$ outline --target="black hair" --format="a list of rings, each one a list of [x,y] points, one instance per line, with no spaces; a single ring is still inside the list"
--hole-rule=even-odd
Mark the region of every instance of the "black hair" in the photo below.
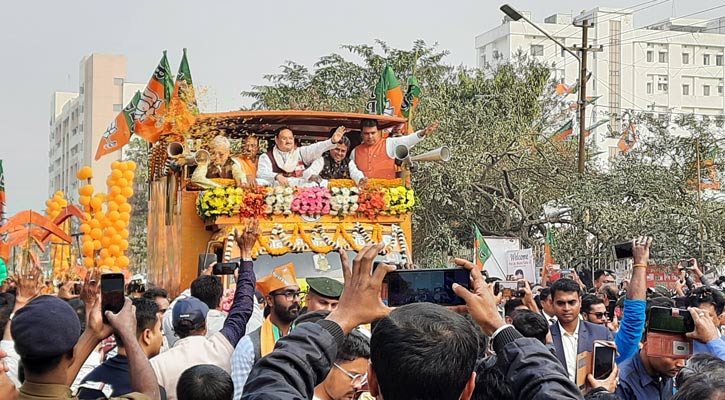
[[[136,327],[136,338],[140,337],[143,332],[147,329],[153,329],[158,320],[159,307],[155,301],[142,297],[138,298],[132,299],[132,303],[135,307]],[[115,335],[115,339],[119,347],[124,347],[124,344],[121,338],[117,335]]]
[[[490,399],[503,400],[513,400],[514,396],[504,374],[496,363],[488,359],[483,359],[478,362],[476,369],[476,382],[474,391],[470,400],[486,400]]]
[[[147,299],[154,300],[154,302],[157,297],[161,297],[167,299],[168,297],[168,293],[165,289],[158,287],[151,287],[153,288],[149,288],[144,292],[143,297]]]
[[[218,276],[208,275],[202,275],[195,279],[191,284],[191,296],[195,297],[207,305],[210,310],[216,309],[219,306],[221,298],[223,294],[223,286],[221,280]]]
[[[86,309],[84,301],[79,298],[71,299],[66,302],[72,307],[79,319],[81,327],[81,332],[85,331],[86,323]]]
[[[585,294],[581,300],[581,306],[580,313],[589,313],[594,305],[600,304],[604,304],[605,301],[593,294]]]
[[[694,289],[688,296],[688,303],[690,307],[698,307],[702,304],[711,304],[714,308],[717,315],[721,314],[725,305],[725,299],[722,292],[720,290],[710,287],[703,287],[705,286]]]
[[[15,304],[15,296],[10,293],[0,293],[0,332],[4,332]]]
[[[725,373],[721,371],[711,372],[709,371],[693,378],[684,386],[678,389],[672,400],[691,400],[695,399],[706,400],[717,400],[722,399],[725,395]]]
[[[687,362],[685,366],[679,372],[675,379],[676,384],[678,388],[681,388],[693,378],[710,371],[725,371],[725,361],[709,353],[696,353]]]
[[[282,126],[278,128],[274,131],[274,136],[275,138],[279,136],[280,133],[284,130],[288,130],[293,131],[287,126]]]
[[[549,332],[549,326],[548,322],[544,316],[531,310],[525,309],[527,310],[516,310],[512,315],[512,324],[516,330],[520,332],[525,337],[534,338],[546,345],[546,337]]]
[[[615,272],[611,270],[606,269],[602,269],[600,270],[594,271],[593,276],[594,281],[598,281],[601,276],[606,274],[609,275],[616,277]]]
[[[504,308],[504,315],[507,316],[511,316],[517,307],[524,305],[522,299],[518,298],[511,298],[505,303]]]
[[[374,119],[363,119],[361,122],[361,129],[367,127],[374,127],[379,128],[378,121]]]
[[[647,298],[645,313],[645,321],[649,320],[650,313],[651,307],[657,307],[672,308],[676,305],[673,299],[666,297],[653,297],[648,299]],[[645,324],[645,329],[643,332],[641,341],[646,343],[647,335],[647,322]]]
[[[228,400],[233,398],[234,392],[234,384],[229,373],[217,366],[208,364],[201,364],[189,368],[182,373],[179,378],[176,389],[176,395],[179,400]]]
[[[599,290],[599,292],[605,294],[610,302],[618,299],[618,292],[616,288],[616,285],[612,284],[605,284],[607,285],[602,285]]]
[[[357,328],[356,328],[347,335],[342,345],[338,350],[336,357],[336,362],[338,363],[352,361],[361,358],[370,359],[370,339]]]
[[[568,292],[566,293],[575,292],[579,296],[581,296],[581,291],[579,286],[574,280],[566,278],[560,278],[554,282],[550,289],[550,295],[552,299],[555,299],[557,292]]]
[[[383,398],[402,400],[432,398],[443,400],[457,400],[463,391],[475,367],[478,340],[476,332],[465,318],[443,307],[429,303],[415,303],[399,307],[378,322],[373,332],[371,342],[371,361]]]
[[[539,293],[540,302],[541,301],[546,301],[550,296],[550,288],[543,288]]]
[[[51,371],[58,367],[64,356],[73,357],[73,349],[71,349],[67,352],[59,355],[46,357],[35,357],[31,358],[21,357],[20,362],[21,368],[25,377],[29,374],[41,375]]]

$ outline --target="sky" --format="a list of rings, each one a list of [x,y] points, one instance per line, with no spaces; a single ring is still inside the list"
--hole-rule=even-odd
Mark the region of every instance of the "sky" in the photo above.
[[[5,5],[0,20],[0,86],[3,95],[0,99],[0,158],[4,164],[8,215],[26,209],[43,209],[48,195],[48,144],[51,95],[56,91],[78,91],[79,60],[90,53],[125,54],[128,58],[128,82],[147,82],[165,48],[173,70],[178,67],[182,48],[186,47],[194,83],[206,88],[206,99],[200,99],[202,112],[229,111],[251,103],[238,94],[256,84],[264,84],[264,74],[275,73],[287,59],[311,66],[322,55],[340,51],[341,44],[372,44],[375,39],[383,40],[393,47],[409,49],[415,40],[422,39],[451,53],[444,61],[450,64],[475,66],[474,36],[500,25],[503,15],[498,9],[502,1],[481,0],[393,2],[377,0],[359,1],[341,0],[193,1],[185,0],[112,2],[88,0],[67,1],[13,1]],[[674,16],[683,16],[723,4],[722,0],[675,1],[671,0],[605,0],[601,1],[579,0],[574,11],[569,0],[509,0],[516,9],[531,11],[535,23],[554,13],[574,13],[595,7],[625,8],[647,3],[633,16],[636,27]],[[725,8],[692,16],[707,19],[725,15]]]

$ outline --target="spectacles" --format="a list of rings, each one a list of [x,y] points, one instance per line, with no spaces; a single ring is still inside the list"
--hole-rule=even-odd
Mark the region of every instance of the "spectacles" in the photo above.
[[[367,382],[367,372],[363,374],[353,374],[347,371],[339,365],[336,363],[332,364],[341,371],[350,378],[351,378],[353,387],[354,386],[362,386],[366,384]]]
[[[606,316],[608,314],[605,312],[590,312],[587,314],[592,315],[593,315],[600,319]]]
[[[287,292],[277,293],[273,293],[270,295],[275,296],[285,296],[286,300],[291,301],[295,299],[295,298],[299,298],[300,300],[304,299],[307,293],[303,291],[285,291]]]

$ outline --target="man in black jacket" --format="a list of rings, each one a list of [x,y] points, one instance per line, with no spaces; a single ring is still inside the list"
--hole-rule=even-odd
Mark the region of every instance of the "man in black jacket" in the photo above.
[[[373,259],[383,248],[382,244],[364,247],[355,259],[350,271],[345,253],[341,254],[345,284],[338,308],[325,319],[314,323],[304,323],[278,342],[274,351],[257,363],[251,373],[244,389],[243,399],[310,399],[315,388],[329,373],[337,351],[346,334],[359,325],[381,319],[374,331],[371,344],[372,360],[369,370],[370,393],[378,399],[430,398],[470,399],[475,385],[475,360],[477,348],[475,336],[454,335],[438,343],[431,343],[430,338],[440,338],[440,334],[430,330],[446,321],[458,322],[456,313],[438,307],[434,313],[428,305],[407,306],[425,314],[415,317],[418,321],[430,321],[421,326],[414,326],[410,323],[412,318],[399,310],[393,312],[385,306],[379,296],[384,276],[395,267],[381,265],[371,273]],[[454,283],[454,291],[466,301],[468,311],[484,332],[491,337],[498,356],[498,362],[513,390],[515,399],[582,399],[581,394],[575,385],[569,381],[563,368],[554,356],[536,339],[524,338],[511,326],[505,324],[496,310],[493,286],[486,283],[479,270],[470,262],[457,258],[456,263],[471,271],[472,292]],[[425,351],[405,355],[416,367],[398,361],[399,353],[375,355],[379,340],[390,333],[392,328],[426,340],[426,346],[448,355],[451,370],[436,367]],[[452,390],[441,397],[440,392],[420,394],[420,385],[427,387],[446,386]],[[469,351],[474,354],[468,356],[461,353]],[[455,382],[445,382],[453,376]]]

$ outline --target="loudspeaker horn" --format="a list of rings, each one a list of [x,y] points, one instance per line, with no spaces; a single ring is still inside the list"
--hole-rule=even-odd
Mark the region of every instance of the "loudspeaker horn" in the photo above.
[[[184,145],[178,142],[173,142],[168,145],[167,149],[167,153],[169,157],[173,157],[178,156],[184,153]]]
[[[451,156],[449,148],[445,146],[414,156],[410,157],[410,160],[414,162],[417,161],[440,161],[447,162],[450,160]],[[396,159],[397,157],[397,152],[398,148],[396,148]]]

